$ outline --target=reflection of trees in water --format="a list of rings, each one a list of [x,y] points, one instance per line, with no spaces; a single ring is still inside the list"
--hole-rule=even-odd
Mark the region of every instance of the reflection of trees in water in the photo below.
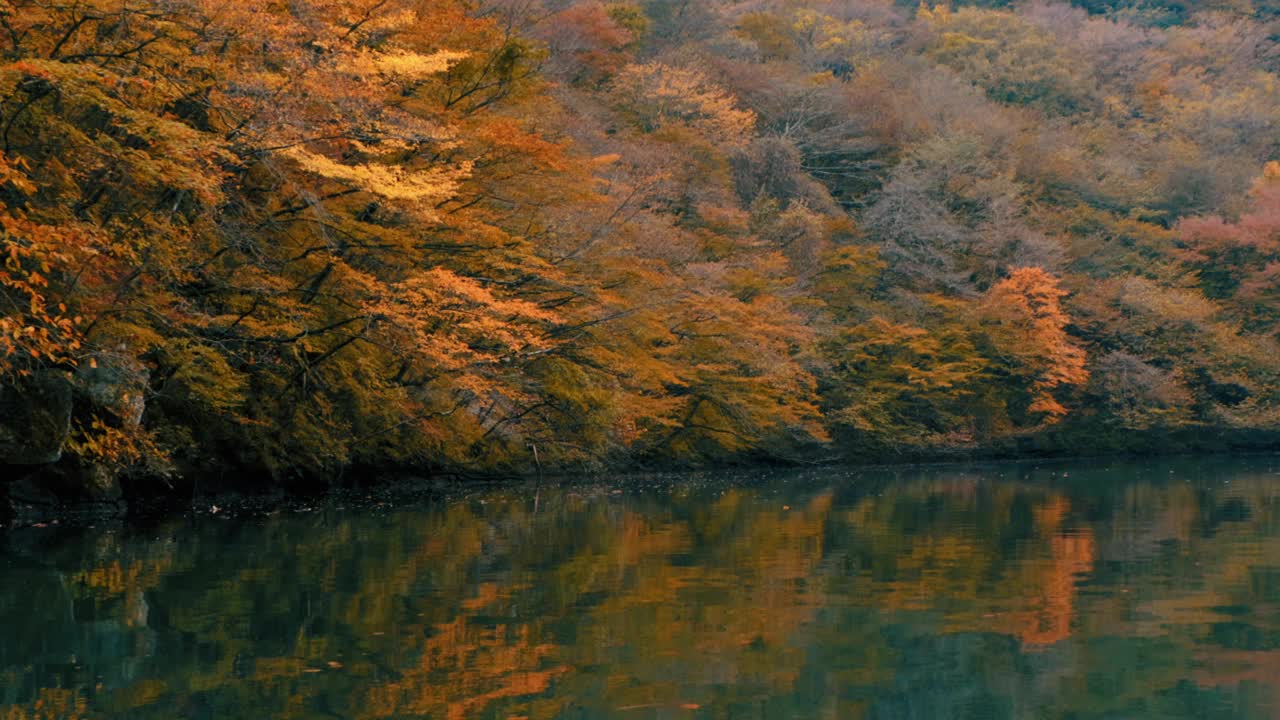
[[[113,530],[29,554],[45,563],[1,568],[0,719],[126,715],[133,717],[540,717],[683,713],[892,717],[1066,713],[1200,712],[1206,718],[1225,707],[1241,717],[1275,707],[1280,645],[1280,556],[1280,508],[1271,478],[1235,472],[1228,487],[1168,482],[1112,484],[1028,476],[1005,482],[974,475],[936,473],[857,491],[821,481],[618,495],[591,489],[542,490],[538,513],[520,492],[496,492],[428,510],[278,516],[258,522],[180,521],[134,536]]]

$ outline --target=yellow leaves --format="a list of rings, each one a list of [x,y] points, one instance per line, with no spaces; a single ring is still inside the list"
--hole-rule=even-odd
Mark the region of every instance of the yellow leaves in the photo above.
[[[939,50],[942,52],[958,52],[963,51],[973,46],[994,46],[994,41],[976,38],[965,33],[947,32],[941,35],[941,44]]]
[[[1191,289],[1162,287],[1143,277],[1128,277],[1121,282],[1118,302],[1121,307],[1138,317],[1159,325],[1179,326],[1197,329],[1207,326],[1220,311],[1219,307],[1200,293]]]
[[[357,55],[344,56],[339,67],[344,71],[357,75],[382,75],[398,81],[417,81],[445,71],[456,63],[468,57],[471,53],[443,50],[427,54],[402,49],[386,52],[377,52],[366,50]]]
[[[744,38],[756,44],[762,54],[766,57],[787,58],[797,50],[796,43],[786,30],[786,23],[784,19],[770,13],[757,12],[747,14],[740,19],[737,30]]]
[[[166,364],[174,369],[170,380],[187,394],[190,400],[211,410],[220,411],[230,410],[238,407],[244,402],[248,389],[248,378],[230,365],[226,357],[214,348],[189,342],[176,342],[163,348]]]
[[[924,0],[921,0],[916,12],[916,19],[922,21],[942,24],[948,22],[951,16],[951,10],[947,5],[941,4],[935,4],[931,9]]]
[[[794,11],[791,22],[791,28],[794,32],[808,35],[816,32],[825,20],[830,19],[811,9],[803,8]]]
[[[696,70],[656,63],[634,64],[626,65],[614,80],[612,92],[618,103],[638,118],[643,130],[654,131],[671,122],[687,124],[718,145],[737,147],[746,142],[755,131],[756,117],[754,111],[739,109],[735,96],[716,85],[704,74]]]
[[[417,170],[401,166],[378,164],[343,164],[322,155],[297,147],[285,149],[283,153],[297,162],[302,169],[329,179],[352,185],[362,190],[388,199],[409,202],[429,216],[434,216],[433,206],[451,197],[456,193],[459,183],[471,170],[471,162],[463,162],[457,166]]]
[[[927,446],[933,444],[954,444],[955,437],[944,439],[945,434],[962,432],[962,417],[975,411],[973,399],[987,376],[987,363],[962,328],[939,323],[928,329],[876,316],[841,333],[830,341],[829,355],[836,364],[841,389],[830,398],[837,407],[831,418],[858,430],[879,442],[899,446]]]
[[[381,54],[371,61],[379,72],[398,78],[413,80],[446,71],[454,64],[469,56],[468,52],[440,51],[430,54],[423,54],[410,51],[397,51]]]

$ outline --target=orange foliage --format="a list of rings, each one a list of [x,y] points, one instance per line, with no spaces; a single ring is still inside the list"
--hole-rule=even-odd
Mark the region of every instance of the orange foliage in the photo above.
[[[1028,408],[1030,412],[1042,414],[1048,423],[1055,422],[1067,414],[1067,410],[1052,393],[1058,388],[1082,385],[1090,376],[1085,367],[1087,354],[1065,331],[1070,319],[1062,309],[1060,300],[1068,294],[1059,287],[1057,279],[1039,267],[1015,268],[1007,278],[993,286],[987,296],[985,310],[987,316],[996,326],[994,331],[1001,351],[1019,362],[1017,372],[1031,374],[1032,400]]]

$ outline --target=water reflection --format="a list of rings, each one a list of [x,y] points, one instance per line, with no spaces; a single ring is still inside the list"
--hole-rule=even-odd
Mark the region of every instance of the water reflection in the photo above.
[[[1280,460],[1129,465],[878,472],[825,471],[730,479],[708,476],[541,490],[537,503],[528,488],[478,492],[448,503],[347,509],[331,506],[255,519],[187,518],[152,528],[31,529],[9,534],[0,561],[0,720],[44,718],[940,718],[1107,717],[1270,718],[1280,711]]]

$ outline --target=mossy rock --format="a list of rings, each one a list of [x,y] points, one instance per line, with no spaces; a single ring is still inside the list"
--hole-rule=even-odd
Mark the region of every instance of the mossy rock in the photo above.
[[[12,383],[0,384],[0,464],[21,465],[39,465],[56,463],[61,459],[63,447],[70,434],[73,397],[71,380],[67,373],[56,371],[41,371]]]

